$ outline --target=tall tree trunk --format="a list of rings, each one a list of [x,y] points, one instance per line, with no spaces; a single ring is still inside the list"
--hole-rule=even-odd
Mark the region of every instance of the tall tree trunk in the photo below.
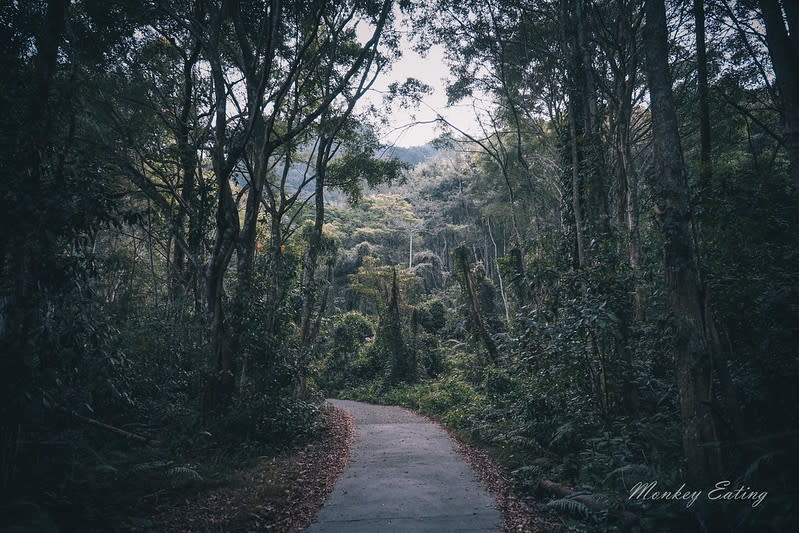
[[[630,412],[635,412],[638,407],[638,394],[632,377],[633,359],[633,353],[627,346],[627,342],[630,337],[630,328],[631,322],[640,324],[645,321],[645,291],[641,277],[640,258],[641,249],[639,223],[638,178],[637,172],[634,167],[631,146],[629,121],[631,114],[625,113],[626,123],[622,134],[623,142],[620,152],[621,158],[620,165],[624,170],[625,189],[626,227],[628,235],[628,242],[627,247],[629,263],[633,276],[632,283],[633,287],[632,304],[633,310],[631,319],[628,313],[621,313],[623,320],[619,327],[623,337],[619,340],[620,354],[626,363],[626,369],[623,387],[625,408]],[[632,101],[628,100],[631,108]]]
[[[199,273],[197,270],[199,251],[196,247],[197,242],[193,234],[196,233],[197,217],[191,206],[195,206],[197,156],[196,145],[191,142],[191,121],[194,104],[194,83],[193,70],[199,57],[200,43],[196,41],[191,51],[183,58],[181,100],[175,136],[180,165],[180,201],[174,218],[173,231],[176,235],[173,260],[170,275],[170,301],[179,313],[184,312],[183,306],[188,292],[192,292],[196,301],[196,295],[193,289]],[[187,250],[178,241],[188,242]],[[184,227],[188,218],[188,228]]]
[[[218,200],[216,221],[217,235],[209,262],[206,269],[206,297],[210,319],[209,323],[215,367],[215,374],[209,381],[203,401],[203,417],[206,419],[227,406],[234,390],[234,377],[236,369],[233,333],[225,311],[224,278],[235,248],[239,232],[238,212],[231,191],[228,176],[222,173],[217,176]]]
[[[583,170],[586,177],[583,184],[585,195],[584,212],[586,216],[584,222],[590,239],[599,241],[608,237],[610,233],[608,213],[607,174],[606,162],[601,137],[601,123],[597,102],[597,94],[592,63],[593,53],[589,46],[589,38],[585,15],[586,0],[574,0],[574,35],[575,59],[571,75],[581,89],[583,126],[582,131]]]
[[[242,228],[236,244],[236,257],[237,273],[235,294],[232,307],[235,322],[233,334],[234,350],[239,353],[241,347],[239,340],[244,334],[249,322],[247,315],[253,301],[254,293],[254,275],[257,240],[258,217],[261,212],[262,197],[268,172],[269,159],[271,155],[271,147],[266,144],[265,127],[263,120],[258,120],[252,137],[250,158],[253,162],[249,179]],[[241,367],[238,382],[242,384],[246,381],[246,367],[248,354],[242,353]]]
[[[466,246],[462,245],[453,250],[454,261],[461,273],[467,297],[469,301],[473,324],[476,335],[483,343],[492,361],[496,360],[498,356],[496,345],[493,338],[486,328],[485,323],[482,316],[476,284],[470,266],[470,254],[469,250]]]
[[[638,174],[633,160],[631,136],[634,92],[637,84],[639,65],[638,47],[639,43],[638,26],[634,19],[636,6],[624,0],[616,0],[617,16],[615,30],[615,39],[607,53],[616,59],[610,62],[613,92],[611,121],[614,137],[617,202],[616,221],[618,228],[626,230],[627,238],[626,256],[632,273],[632,295],[630,299],[632,314],[625,308],[615,310],[620,319],[617,336],[614,341],[616,351],[622,364],[622,406],[625,413],[632,415],[638,410],[638,393],[634,377],[634,354],[628,345],[631,334],[631,324],[643,322],[643,301],[640,274],[640,248],[638,192]]]
[[[799,7],[794,0],[789,0],[782,3],[778,0],[759,0],[766,29],[767,45],[772,62],[780,94],[783,122],[783,141],[791,166],[791,173],[795,189],[799,192],[799,26]],[[786,17],[782,17],[784,8]]]
[[[216,236],[205,274],[207,303],[209,319],[209,330],[216,373],[208,381],[203,399],[202,412],[204,420],[228,406],[235,387],[235,357],[233,333],[225,311],[224,279],[238,240],[240,229],[239,217],[230,182],[231,175],[240,157],[242,148],[232,146],[229,141],[227,127],[227,112],[228,96],[220,50],[220,40],[226,14],[222,10],[213,14],[214,21],[209,42],[206,47],[213,82],[215,123],[214,128],[214,144],[211,150],[211,157],[217,189],[216,226]]]
[[[7,298],[0,298],[0,435],[0,489],[4,492],[12,487],[15,474],[19,438],[24,420],[22,414],[29,381],[29,365],[26,361],[30,338],[35,334],[32,330],[40,325],[40,290],[38,286],[40,265],[50,262],[40,260],[53,253],[41,216],[42,212],[37,200],[41,193],[43,170],[47,164],[43,156],[49,152],[53,121],[49,113],[53,84],[58,65],[57,58],[68,15],[69,0],[49,0],[45,17],[36,39],[32,90],[25,114],[25,127],[15,139],[16,145],[14,150],[20,164],[17,169],[24,174],[20,189],[14,192],[23,204],[22,209],[26,219],[21,225],[22,231],[16,235],[10,235],[0,248],[0,266],[4,275],[8,275],[14,287]]]
[[[576,254],[575,267],[582,268],[585,264],[585,240],[583,223],[582,192],[582,177],[580,171],[580,163],[577,128],[577,120],[575,116],[576,110],[574,106],[570,106],[568,119],[569,123],[569,144],[571,164],[571,181],[572,207],[574,222]],[[570,103],[576,99],[569,97]]]
[[[567,83],[568,89],[568,120],[572,179],[571,183],[576,245],[576,267],[585,266],[588,253],[585,242],[602,241],[610,236],[607,185],[607,166],[601,136],[601,127],[592,62],[592,54],[589,44],[589,32],[586,21],[585,0],[561,0],[561,40],[569,52]]]
[[[271,152],[270,147],[265,145],[264,138],[264,125],[259,122],[258,130],[253,136],[254,164],[252,175],[249,180],[244,217],[242,223],[242,228],[237,245],[237,282],[236,301],[237,313],[241,312],[246,307],[249,295],[252,288],[258,221],[258,216],[261,210],[261,201],[268,169],[268,163]]]
[[[322,136],[319,145],[320,152],[317,157],[318,164],[315,185],[315,216],[314,225],[309,236],[308,250],[303,272],[302,285],[302,301],[300,327],[301,345],[301,353],[300,370],[298,374],[295,395],[300,398],[306,394],[307,383],[305,369],[310,361],[312,348],[317,330],[314,326],[313,313],[318,288],[315,278],[324,221],[324,183],[326,162],[325,153],[328,140]],[[327,286],[322,297],[325,305]],[[324,312],[324,309],[320,309],[320,314]]]
[[[270,241],[272,252],[268,284],[268,293],[270,306],[264,318],[267,331],[271,337],[275,335],[278,326],[279,320],[279,311],[285,291],[283,271],[283,255],[284,251],[283,240],[283,213],[279,210],[270,212]]]
[[[486,218],[488,234],[492,242],[494,254],[494,261],[493,263],[496,269],[496,273],[499,285],[501,298],[503,303],[503,307],[506,320],[506,324],[510,324],[508,300],[505,292],[503,280],[498,261],[498,251],[497,244],[492,231],[490,217]]]
[[[708,85],[708,73],[705,34],[705,19],[704,0],[694,0],[695,35],[697,60],[697,87],[699,114],[700,138],[700,183],[702,188],[708,188],[712,174],[711,155],[711,140]]]
[[[576,47],[574,38],[569,36],[567,31],[571,18],[569,14],[569,0],[560,0],[560,10],[561,44],[569,53],[568,70],[566,80],[568,98],[567,109],[569,153],[571,177],[571,205],[574,222],[575,242],[574,267],[581,268],[585,263],[585,244],[583,206],[583,178],[581,174],[581,144],[582,134],[580,127],[583,121],[581,85],[577,80],[579,76],[581,59]]]
[[[324,222],[325,211],[324,186],[326,174],[327,159],[329,158],[329,144],[331,140],[324,135],[319,138],[319,145],[317,157],[315,184],[315,214],[314,225],[309,236],[309,245],[304,267],[302,283],[303,295],[301,318],[301,341],[304,347],[309,347],[313,340],[312,335],[312,317],[316,294],[315,279],[315,273],[317,266]]]
[[[709,386],[710,381],[711,355],[708,340],[705,335],[703,309],[690,210],[688,184],[683,158],[668,62],[668,44],[664,0],[647,0],[645,9],[646,19],[644,42],[646,53],[646,68],[650,94],[654,147],[659,178],[656,188],[662,229],[664,236],[664,261],[669,309],[675,321],[674,350],[678,392],[680,396],[683,447],[686,460],[686,477],[696,483],[712,481],[722,472],[718,449],[711,444],[717,440],[714,422],[710,407],[711,401]]]

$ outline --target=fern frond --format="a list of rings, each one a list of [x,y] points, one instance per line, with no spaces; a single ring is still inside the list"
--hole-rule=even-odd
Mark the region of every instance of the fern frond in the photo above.
[[[546,508],[553,509],[584,517],[588,516],[590,513],[590,509],[585,505],[578,501],[568,498],[561,498],[551,501],[545,505]]]
[[[605,483],[611,478],[616,475],[624,476],[624,475],[647,474],[651,472],[649,467],[645,465],[637,464],[629,464],[615,469],[608,473],[604,480]]]
[[[555,444],[574,433],[575,427],[571,422],[567,422],[562,425],[558,427],[554,435],[549,444],[551,446]]]
[[[170,461],[151,461],[153,462],[142,463],[134,465],[131,469],[132,472],[138,473],[151,471],[167,467],[173,463]]]
[[[115,475],[118,473],[118,469],[110,465],[106,464],[101,464],[103,465],[98,465],[94,468],[95,472],[106,474],[111,474]]]
[[[180,466],[171,468],[167,471],[167,475],[173,478],[178,478],[196,480],[201,481],[203,478],[197,471],[192,468],[185,466]]]

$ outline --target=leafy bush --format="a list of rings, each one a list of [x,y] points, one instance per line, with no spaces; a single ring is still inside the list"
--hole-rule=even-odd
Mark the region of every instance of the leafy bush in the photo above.
[[[337,391],[375,377],[379,372],[380,367],[379,356],[371,351],[373,343],[374,329],[370,320],[359,312],[351,311],[334,317],[327,325],[321,350],[327,353],[320,362],[317,378],[319,385],[324,389],[330,391]]]
[[[441,331],[446,326],[447,310],[443,301],[439,298],[433,298],[422,303],[418,308],[420,311],[420,323],[429,333],[434,334]]]

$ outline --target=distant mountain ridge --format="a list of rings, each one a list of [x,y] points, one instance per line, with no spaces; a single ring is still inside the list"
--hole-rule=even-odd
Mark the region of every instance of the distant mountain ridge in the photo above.
[[[393,146],[385,151],[385,157],[394,157],[408,164],[412,167],[431,158],[440,151],[430,143],[418,146],[406,147]]]

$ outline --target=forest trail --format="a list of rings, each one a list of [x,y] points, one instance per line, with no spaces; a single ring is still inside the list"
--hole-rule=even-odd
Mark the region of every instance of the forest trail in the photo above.
[[[479,482],[475,474],[456,450],[455,445],[443,429],[400,407],[381,406],[342,400],[329,400],[330,404],[350,411],[356,425],[356,435],[349,463],[337,481],[334,490],[317,515],[316,522],[304,531],[312,533],[337,532],[456,532],[502,531],[502,518],[494,499]]]

